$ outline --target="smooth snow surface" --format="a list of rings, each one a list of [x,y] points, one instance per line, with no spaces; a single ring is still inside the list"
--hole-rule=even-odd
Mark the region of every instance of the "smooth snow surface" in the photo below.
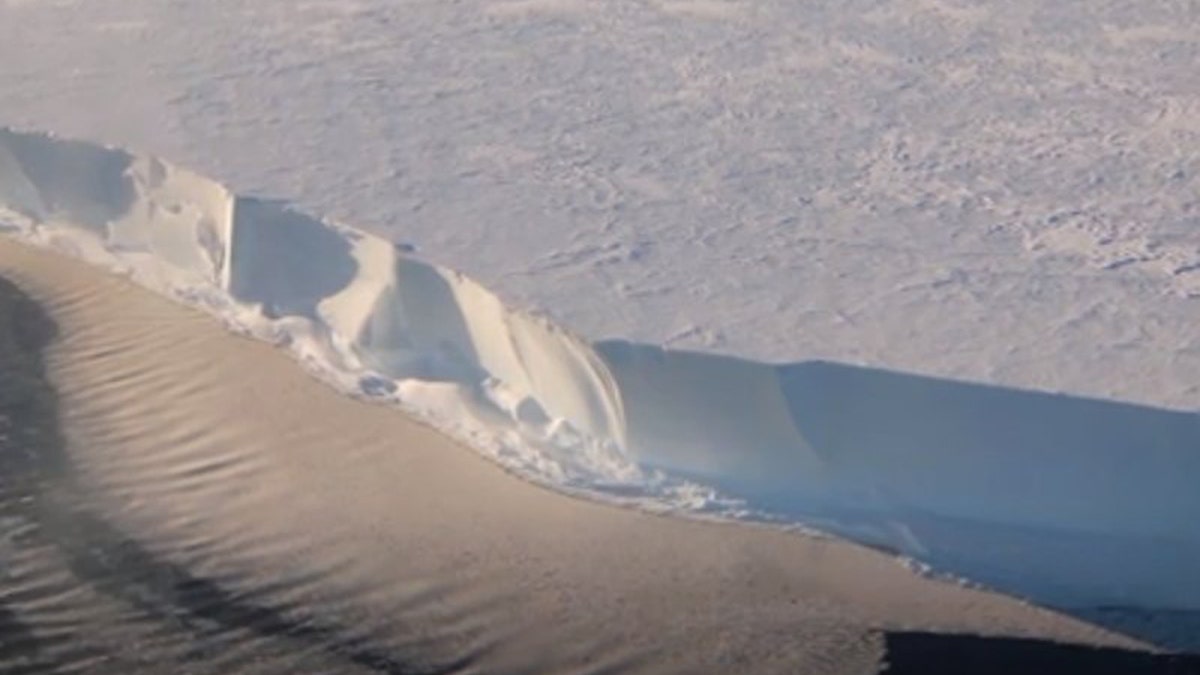
[[[549,485],[657,508],[774,518],[807,525],[899,552],[947,572],[1045,602],[1067,606],[1124,606],[1200,610],[1200,489],[1200,414],[974,384],[820,361],[771,364],[616,340],[590,342],[543,317],[507,306],[479,283],[375,236],[308,216],[271,202],[238,196],[221,184],[151,157],[35,133],[0,130],[0,229],[115,270],[170,296],[208,309],[239,331],[285,346],[315,373],[351,394],[405,406],[520,474]]]

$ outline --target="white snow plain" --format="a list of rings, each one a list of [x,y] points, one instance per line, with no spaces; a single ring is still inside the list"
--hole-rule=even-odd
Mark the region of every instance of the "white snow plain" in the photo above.
[[[456,435],[517,473],[551,486],[658,508],[768,518],[803,524],[891,550],[943,571],[1043,602],[1071,607],[1140,607],[1191,611],[1200,609],[1200,536],[1195,523],[1200,510],[1200,414],[961,382],[823,361],[772,364],[619,340],[589,341],[541,316],[506,306],[496,295],[463,274],[418,258],[389,240],[308,216],[272,202],[238,196],[219,183],[151,157],[77,141],[0,129],[0,230],[129,275],[137,282],[218,315],[232,328],[286,347],[312,372],[353,395],[398,404]]]
[[[414,245],[428,258],[467,272],[515,306],[535,307],[591,338],[620,338],[777,363],[819,358],[991,383],[1195,410],[1200,399],[1200,283],[1200,11],[1193,0],[1119,1],[839,0],[588,0],[584,1],[184,0],[10,0],[0,4],[0,124],[96,140],[171,159],[253,195],[288,200],[301,209]]]
[[[86,192],[92,236],[48,227],[153,285],[210,290],[204,271],[230,239],[156,241],[145,256],[147,215],[127,211],[161,201],[191,205],[149,215],[180,226],[229,207],[256,224],[242,248],[256,263],[215,284],[203,302],[228,302],[229,318],[311,350],[310,361],[366,345],[381,379],[347,383],[387,395],[389,373],[445,373],[463,354],[425,353],[413,362],[389,340],[404,331],[364,300],[389,288],[418,288],[431,313],[455,305],[484,326],[451,344],[536,343],[580,371],[511,364],[500,354],[478,401],[463,399],[458,385],[406,379],[398,387],[458,421],[492,410],[472,443],[483,448],[504,419],[554,439],[538,453],[510,452],[531,474],[619,493],[650,489],[666,503],[720,511],[736,510],[686,478],[829,529],[905,551],[940,568],[1044,600],[1197,608],[1197,501],[1193,495],[1200,360],[1200,14],[1194,2],[778,1],[337,1],[0,0],[0,122],[137,148],[135,155],[80,145],[17,141],[92,157],[116,194]],[[6,198],[34,214],[47,184],[6,181]],[[313,236],[288,245],[295,258],[262,259],[283,223]],[[142,152],[171,158],[222,180],[220,184],[156,162]],[[383,239],[358,236],[300,211],[362,226]],[[76,199],[78,184],[42,206],[54,214]],[[225,187],[294,202],[290,211]],[[431,340],[457,324],[439,313],[436,331],[414,340]],[[293,276],[297,291],[275,285],[268,273]],[[526,326],[512,338],[496,315]]]

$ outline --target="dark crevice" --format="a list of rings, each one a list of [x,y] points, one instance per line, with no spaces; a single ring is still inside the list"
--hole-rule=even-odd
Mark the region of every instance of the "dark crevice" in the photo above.
[[[1018,673],[1041,674],[1120,675],[1200,675],[1200,656],[1176,654],[1158,654],[1109,648],[1096,648],[1029,639],[1001,638],[918,632],[893,632],[884,634],[886,654],[884,667],[880,672],[889,675],[1010,675]]]

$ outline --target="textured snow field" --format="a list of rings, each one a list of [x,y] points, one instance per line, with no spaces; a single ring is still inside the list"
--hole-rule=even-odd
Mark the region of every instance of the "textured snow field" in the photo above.
[[[822,358],[949,377],[1188,409],[1200,403],[1200,80],[1200,10],[1194,2],[777,2],[431,1],[241,2],[0,0],[0,122],[109,142],[174,159],[246,193],[293,201],[303,208],[415,245],[424,257],[468,272],[514,305],[538,307],[590,338],[615,337],[782,362]]]

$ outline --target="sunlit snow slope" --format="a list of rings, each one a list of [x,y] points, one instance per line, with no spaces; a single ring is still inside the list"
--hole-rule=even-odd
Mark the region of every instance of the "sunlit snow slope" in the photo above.
[[[381,238],[232,192],[220,183],[148,156],[39,134],[0,130],[0,230],[105,266],[173,297],[206,308],[237,329],[287,347],[312,371],[351,394],[404,405],[523,475],[556,487],[663,507],[735,514],[735,509],[804,524],[903,553],[945,571],[1045,602],[1069,606],[1123,606],[1200,610],[1200,490],[1200,414],[960,382],[820,361],[772,364],[617,340],[589,341],[538,315],[507,306],[482,285]]]

